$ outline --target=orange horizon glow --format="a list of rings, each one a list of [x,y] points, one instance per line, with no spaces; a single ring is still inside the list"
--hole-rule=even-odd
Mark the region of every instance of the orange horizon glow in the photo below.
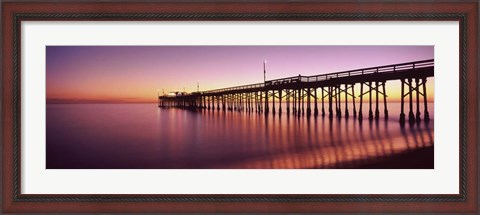
[[[111,96],[108,92],[103,95],[98,95],[97,92],[88,91],[84,92],[71,92],[69,95],[67,91],[62,94],[51,94],[47,96],[47,103],[157,103],[157,95],[163,96],[163,92],[156,90],[151,92],[133,91],[129,91],[127,95],[121,96]],[[390,81],[386,82],[387,102],[400,102],[401,86],[401,82],[396,80],[397,81]],[[427,102],[434,102],[434,78],[427,78]],[[360,84],[356,84],[354,88],[356,96],[356,102],[359,102]],[[367,94],[363,96],[363,101],[369,102],[369,96]],[[383,97],[380,93],[378,98],[383,102]],[[320,89],[317,90],[318,96],[320,98],[321,93]],[[375,100],[375,92],[372,92],[372,99]],[[413,94],[413,99],[416,100],[416,93]],[[209,89],[205,89],[204,91],[213,90],[213,88]],[[421,102],[424,98],[420,95]],[[404,98],[408,102],[408,96]],[[351,102],[351,96],[347,99]],[[197,91],[190,91],[187,93],[195,92]],[[178,92],[183,90],[174,90]],[[407,87],[406,86],[405,91],[406,93]],[[344,98],[342,95],[342,101]]]

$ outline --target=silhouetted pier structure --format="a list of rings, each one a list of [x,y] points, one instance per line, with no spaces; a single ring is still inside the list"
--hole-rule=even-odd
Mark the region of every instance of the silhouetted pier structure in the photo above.
[[[265,81],[264,83],[260,83],[192,93],[181,93],[173,95],[158,96],[158,107],[173,107],[195,109],[202,109],[222,111],[241,111],[263,113],[267,116],[270,112],[275,115],[285,113],[299,116],[304,115],[310,116],[314,110],[312,115],[333,118],[350,117],[350,113],[353,113],[353,117],[363,121],[363,98],[368,95],[368,120],[380,119],[379,105],[380,99],[383,98],[384,112],[384,118],[388,120],[387,95],[385,88],[387,81],[399,80],[401,84],[401,105],[400,122],[404,124],[406,120],[405,109],[405,98],[408,97],[408,121],[412,123],[421,121],[420,102],[422,95],[424,106],[422,118],[426,121],[430,120],[427,105],[427,93],[426,89],[427,77],[434,77],[434,60],[428,60],[381,66],[312,76],[297,76]],[[285,102],[286,108],[284,113],[281,104],[277,109],[276,102],[280,103]],[[416,110],[413,109],[413,94],[416,98]],[[348,109],[349,98],[353,105],[353,110]],[[360,92],[355,92],[356,84],[360,84]],[[342,105],[345,109],[342,115]]]

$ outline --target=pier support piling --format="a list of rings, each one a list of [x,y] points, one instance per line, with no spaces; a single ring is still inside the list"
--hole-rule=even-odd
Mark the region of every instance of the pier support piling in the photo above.
[[[342,85],[337,85],[336,89],[338,93],[337,94],[336,96],[338,100],[337,113],[337,117],[340,119],[342,115],[341,108],[341,90],[340,86]]]
[[[281,115],[282,111],[282,90],[279,90],[279,115]]]
[[[376,92],[376,99],[375,114],[375,120],[379,120],[379,82],[375,82],[375,88],[374,88]]]
[[[430,119],[428,110],[427,97],[426,85],[427,79],[425,78],[423,78],[423,87],[424,103],[424,121],[428,122]]]
[[[275,90],[272,90],[272,113],[274,116],[276,112],[276,108],[275,105],[276,107],[275,102]]]
[[[311,114],[311,103],[309,102],[311,102],[310,98],[311,100],[311,94],[310,96],[311,92],[311,88],[308,88],[307,95],[306,93],[307,99],[307,116],[310,116]]]
[[[359,121],[362,121],[363,119],[362,109],[363,105],[363,85],[365,84],[361,83],[360,84],[360,102],[358,117]]]
[[[302,99],[301,94],[301,89],[299,89],[298,92],[298,97],[297,100],[298,98],[297,112],[298,110],[297,115],[300,116],[301,114],[301,110],[302,112],[301,108],[302,104],[301,103]]]
[[[413,111],[413,97],[412,99],[413,89],[414,91],[413,86],[412,80],[410,77],[409,82],[409,94],[408,92],[409,96],[409,123],[414,123],[415,121],[415,117]]]
[[[369,119],[370,121],[373,120],[372,102],[372,82],[369,82]]]
[[[317,88],[314,88],[314,104],[315,102],[314,107],[314,116],[318,116],[318,107],[317,100],[318,102],[317,93]]]
[[[401,109],[400,118],[399,120],[401,124],[404,124],[405,122],[404,103],[404,99],[405,95],[404,92],[404,87],[405,83],[404,79],[401,79]]]
[[[355,97],[354,88],[355,84],[352,84],[351,87],[352,95],[353,111],[353,115],[355,119],[357,116],[356,106]]]
[[[332,98],[333,100],[333,98],[332,94],[333,90],[331,86],[329,87],[328,88],[328,92],[329,90],[328,94],[329,100],[328,98],[329,102],[329,118],[332,119],[333,117]]]
[[[296,92],[293,88],[292,92],[293,96],[292,107],[293,105],[292,111],[293,115],[296,115],[296,103],[297,105],[296,98]]]
[[[268,115],[269,111],[268,95],[268,90],[266,91],[265,92],[265,112],[264,110],[265,115]]]
[[[324,88],[323,87],[321,88],[322,94],[321,92],[322,98],[322,117],[325,117],[324,101],[325,96],[324,95]]]
[[[383,82],[382,86],[383,90],[384,106],[384,114],[385,120],[388,120],[388,115],[387,100],[386,85],[385,87],[386,83],[387,82]]]
[[[301,97],[300,95],[301,101],[302,108],[301,106],[302,115],[306,114],[305,113],[305,98],[304,100],[305,96],[305,91],[302,89],[300,89]]]
[[[345,118],[348,119],[349,117],[348,102],[348,86],[347,84],[343,85],[345,86],[344,90],[345,96]]]
[[[417,77],[417,79],[415,79],[416,87],[415,85],[416,93],[416,122],[420,122],[421,120],[420,106],[419,102],[420,98],[420,81]]]

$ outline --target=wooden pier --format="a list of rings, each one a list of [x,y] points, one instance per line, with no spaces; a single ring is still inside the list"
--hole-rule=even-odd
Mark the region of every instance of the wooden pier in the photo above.
[[[401,104],[400,123],[404,124],[407,119],[405,112],[405,103],[408,102],[408,122],[412,123],[421,121],[422,117],[420,104],[422,96],[424,105],[423,110],[423,120],[427,121],[430,119],[427,106],[427,77],[434,77],[434,60],[429,60],[412,62],[353,70],[312,76],[297,76],[265,81],[264,83],[260,83],[192,93],[178,93],[174,95],[168,95],[158,96],[158,105],[162,108],[172,107],[194,109],[203,109],[221,111],[241,111],[262,113],[266,115],[271,114],[286,114],[329,117],[330,119],[344,117],[349,119],[350,115],[359,120],[363,120],[364,103],[363,98],[368,95],[368,120],[380,120],[379,105],[384,105],[384,118],[388,119],[386,83],[390,81],[401,81]],[[276,108],[276,101],[280,104],[285,103],[286,110],[282,110],[281,104]],[[353,105],[353,110],[349,110],[348,103],[349,99]],[[355,87],[360,84],[360,92],[355,92]],[[416,101],[416,109],[414,110],[413,94]]]

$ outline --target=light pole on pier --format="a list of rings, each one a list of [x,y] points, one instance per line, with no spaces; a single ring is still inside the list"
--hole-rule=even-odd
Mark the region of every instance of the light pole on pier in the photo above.
[[[199,91],[199,81],[197,81],[197,94]]]

